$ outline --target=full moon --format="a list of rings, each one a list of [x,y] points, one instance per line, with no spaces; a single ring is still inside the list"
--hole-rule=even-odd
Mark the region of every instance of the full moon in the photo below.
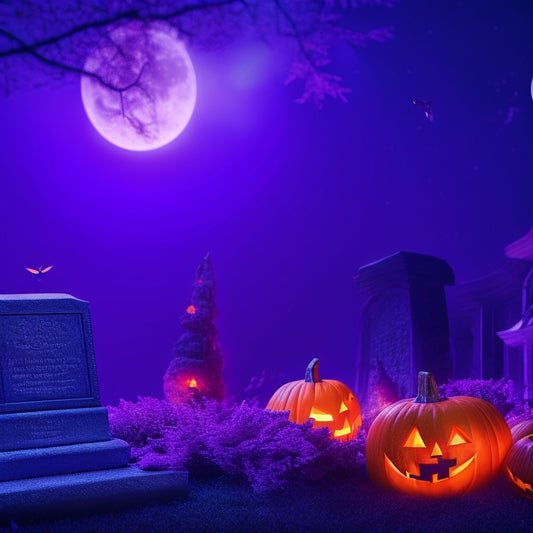
[[[191,118],[196,103],[196,78],[193,66],[184,44],[171,33],[136,23],[131,23],[115,29],[92,50],[85,62],[84,70],[95,75],[82,75],[81,90],[83,104],[90,121],[99,133],[110,142],[124,149],[138,151],[152,150],[168,144],[182,132]]]

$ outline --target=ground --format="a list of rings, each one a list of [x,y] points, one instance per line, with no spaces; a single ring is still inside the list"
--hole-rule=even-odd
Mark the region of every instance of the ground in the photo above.
[[[401,494],[385,492],[364,479],[343,480],[333,484],[316,483],[287,489],[273,494],[254,494],[247,485],[221,477],[210,481],[191,480],[187,497],[170,502],[146,505],[125,510],[18,526],[17,533],[89,533],[170,532],[174,531],[199,533],[240,532],[354,532],[455,532],[484,533],[509,531],[514,533],[531,532],[533,527],[533,502],[511,491],[503,478],[487,489],[458,498],[447,500],[416,500]],[[12,531],[8,528],[0,529],[0,533]]]

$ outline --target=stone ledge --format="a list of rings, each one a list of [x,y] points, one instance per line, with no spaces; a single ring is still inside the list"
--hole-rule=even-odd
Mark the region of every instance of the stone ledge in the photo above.
[[[130,446],[119,438],[102,442],[88,443],[23,450],[0,452],[0,482],[14,480],[59,474],[65,474],[86,471],[107,469],[127,466],[130,459]]]
[[[64,409],[44,411],[36,411],[2,414],[0,416],[0,452],[7,451],[93,442],[110,440],[111,436],[109,431],[108,414],[107,409],[103,407],[89,407],[85,408]]]
[[[19,523],[35,521],[44,518],[56,518],[70,515],[118,510],[133,505],[143,505],[151,501],[173,499],[184,495],[187,491],[188,473],[184,471],[167,471],[149,472],[143,471],[134,466],[81,473],[49,476],[13,481],[0,482],[0,523],[8,524],[12,520]]]

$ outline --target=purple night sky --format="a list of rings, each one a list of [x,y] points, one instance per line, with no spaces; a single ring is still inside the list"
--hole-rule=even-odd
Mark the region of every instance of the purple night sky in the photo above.
[[[311,357],[321,357],[321,376],[355,385],[359,310],[354,277],[361,266],[401,250],[439,256],[450,263],[458,284],[492,272],[503,263],[503,247],[526,233],[533,222],[533,104],[530,91],[533,68],[530,24],[533,19],[533,3],[515,0],[497,2],[404,0],[393,8],[355,10],[362,28],[393,25],[395,38],[386,43],[335,51],[333,67],[352,88],[348,103],[328,99],[321,111],[311,104],[295,104],[301,87],[283,85],[289,58],[258,43],[238,43],[224,50],[211,52],[190,50],[198,81],[197,105],[190,124],[176,141],[154,152],[128,152],[104,140],[88,121],[81,100],[79,83],[59,84],[0,97],[0,202],[1,232],[0,293],[64,292],[90,302],[102,403],[115,405],[120,398],[135,400],[138,395],[162,397],[162,378],[182,330],[179,319],[189,303],[196,267],[209,250],[217,280],[218,332],[225,358],[225,374],[229,396],[242,400],[249,379],[266,371],[265,398],[286,381],[302,378]],[[412,98],[433,100],[435,119],[430,123]],[[55,266],[40,283],[24,267]]]

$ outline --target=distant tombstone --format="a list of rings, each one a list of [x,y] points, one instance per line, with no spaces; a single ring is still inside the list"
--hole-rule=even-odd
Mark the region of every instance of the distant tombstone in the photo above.
[[[30,294],[26,295],[0,295],[0,520],[17,516],[31,516],[32,512],[49,512],[55,505],[77,507],[93,504],[104,504],[107,497],[114,501],[131,498],[143,490],[153,490],[151,496],[182,488],[186,484],[187,472],[159,472],[162,476],[148,475],[129,465],[130,449],[126,442],[110,437],[107,411],[100,403],[88,303],[64,294]]]
[[[440,383],[446,380],[452,375],[452,361],[450,350],[448,319],[444,289],[444,285],[454,284],[454,275],[450,266],[443,260],[422,254],[401,252],[360,268],[356,277],[359,293],[363,299],[362,310],[360,349],[357,370],[356,394],[369,409],[380,408],[398,399],[415,396],[418,370],[430,371]]]

